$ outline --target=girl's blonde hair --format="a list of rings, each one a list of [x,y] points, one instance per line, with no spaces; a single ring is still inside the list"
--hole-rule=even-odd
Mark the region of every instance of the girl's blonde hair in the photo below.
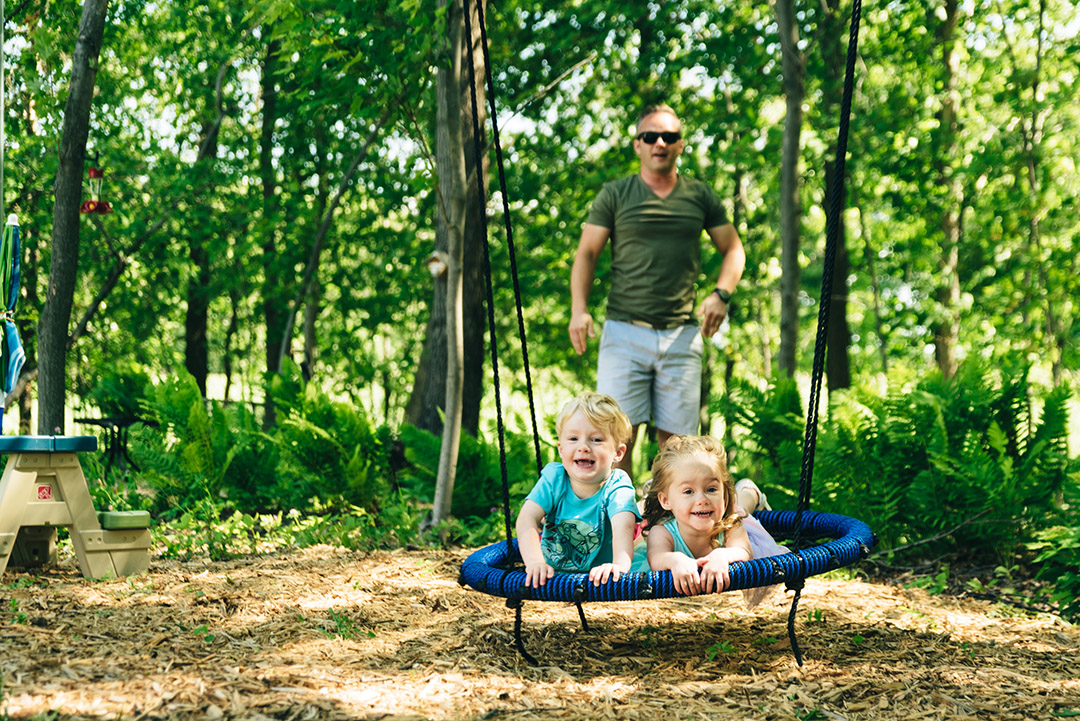
[[[658,493],[668,494],[668,490],[675,481],[676,470],[680,463],[691,457],[695,457],[713,470],[715,479],[722,484],[725,505],[723,517],[715,523],[710,533],[710,541],[714,547],[721,545],[719,540],[723,533],[741,524],[741,520],[736,511],[736,496],[733,479],[726,463],[726,453],[721,442],[710,436],[671,436],[655,458],[652,468],[652,478],[648,485],[644,505],[645,532],[671,518],[671,512],[660,505]]]
[[[590,424],[612,436],[617,445],[625,443],[630,439],[632,428],[629,420],[615,399],[608,395],[592,392],[587,392],[572,399],[564,406],[556,420],[556,432],[560,437],[564,422],[580,410]]]

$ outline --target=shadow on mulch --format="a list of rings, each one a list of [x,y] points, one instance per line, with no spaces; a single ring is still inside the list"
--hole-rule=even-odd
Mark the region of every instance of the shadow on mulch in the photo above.
[[[354,553],[325,547],[218,563],[155,560],[150,573],[128,579],[88,582],[78,576],[71,561],[34,575],[5,573],[0,590],[0,671],[4,681],[0,717],[252,719],[712,718],[723,713],[751,719],[1046,718],[1080,715],[1079,631],[1057,618],[967,598],[929,594],[918,588],[821,577],[808,580],[794,621],[806,665],[795,667],[786,629],[791,595],[779,592],[751,612],[736,593],[683,599],[586,605],[589,631],[582,630],[573,604],[527,602],[523,610],[523,640],[540,665],[528,666],[513,648],[514,613],[499,599],[457,587],[457,569],[467,552]]]

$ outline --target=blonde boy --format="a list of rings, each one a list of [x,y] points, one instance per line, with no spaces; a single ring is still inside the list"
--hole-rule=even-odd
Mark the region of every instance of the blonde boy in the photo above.
[[[634,525],[639,518],[633,485],[626,473],[613,467],[625,454],[631,429],[629,421],[615,400],[607,395],[589,392],[573,399],[564,406],[557,420],[558,448],[561,461],[548,464],[522,506],[516,525],[520,552],[526,568],[526,586],[541,587],[556,572],[589,572],[589,578],[595,585],[617,579],[632,566]]]

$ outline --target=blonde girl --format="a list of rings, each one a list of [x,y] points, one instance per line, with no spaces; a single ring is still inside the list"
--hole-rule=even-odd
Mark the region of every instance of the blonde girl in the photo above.
[[[759,523],[739,506],[734,483],[727,466],[725,449],[718,440],[709,436],[677,436],[670,438],[655,460],[644,506],[644,517],[646,525],[648,565],[652,571],[670,570],[677,590],[688,595],[720,591],[730,583],[729,563],[783,553],[788,550],[777,544]],[[753,606],[772,589],[766,588],[747,593],[747,601]]]

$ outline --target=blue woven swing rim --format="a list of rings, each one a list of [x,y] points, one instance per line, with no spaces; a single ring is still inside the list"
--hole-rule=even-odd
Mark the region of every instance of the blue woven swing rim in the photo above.
[[[617,581],[595,586],[590,583],[586,573],[558,573],[540,588],[526,587],[524,571],[506,569],[521,563],[516,538],[510,543],[500,542],[477,550],[468,557],[461,567],[461,582],[482,593],[510,599],[572,602],[626,601],[684,596],[674,588],[670,571],[625,574]],[[739,590],[795,581],[855,563],[865,557],[874,543],[873,531],[862,521],[841,515],[807,511],[802,514],[802,537],[835,539],[792,553],[730,564],[731,584],[724,590]],[[774,511],[762,510],[754,515],[778,541],[794,535],[797,515],[795,511]]]

